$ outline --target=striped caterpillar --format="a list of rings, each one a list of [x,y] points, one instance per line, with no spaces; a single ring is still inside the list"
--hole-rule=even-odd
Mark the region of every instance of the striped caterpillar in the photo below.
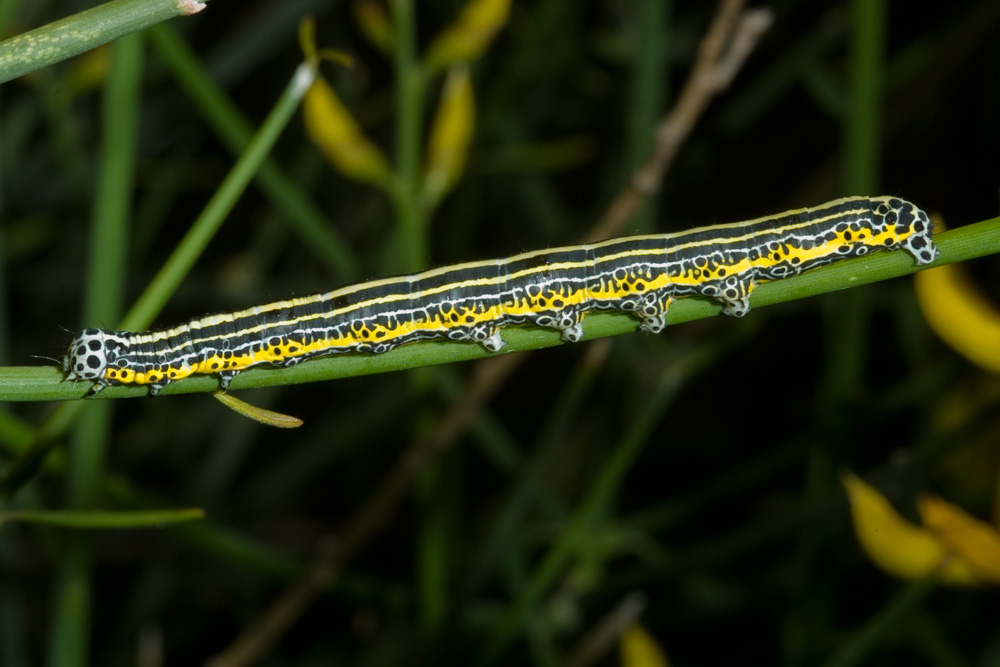
[[[839,260],[881,250],[905,249],[920,266],[938,257],[927,213],[907,201],[891,197],[852,197],[749,221],[703,227],[680,233],[625,237],[597,243],[528,252],[503,259],[463,263],[405,276],[370,281],[315,295],[280,301],[236,312],[208,316],[171,328],[137,333],[87,329],[73,339],[62,366],[68,380],[94,381],[94,393],[112,384],[148,384],[153,396],[169,383],[194,374],[217,374],[223,391],[240,371],[258,365],[291,366],[312,358],[343,352],[382,353],[409,342],[437,338],[476,342],[493,353],[505,346],[498,330],[509,325],[527,324],[558,329],[565,341],[576,342],[583,336],[582,319],[588,311],[625,311],[639,317],[642,330],[658,334],[664,327],[666,310],[677,297],[702,296],[718,300],[727,315],[741,317],[749,311],[749,296],[757,284],[792,276]]]

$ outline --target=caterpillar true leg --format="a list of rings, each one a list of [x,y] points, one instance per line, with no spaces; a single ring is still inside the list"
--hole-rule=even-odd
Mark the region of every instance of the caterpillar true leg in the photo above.
[[[670,305],[674,299],[661,290],[657,292],[651,292],[646,295],[646,302],[639,312],[642,317],[641,330],[656,334],[660,333],[666,327],[666,321],[665,316]]]
[[[750,311],[749,298],[755,286],[754,281],[742,279],[736,275],[726,280],[722,285],[717,298],[723,305],[723,313],[730,316],[737,317],[744,317]]]

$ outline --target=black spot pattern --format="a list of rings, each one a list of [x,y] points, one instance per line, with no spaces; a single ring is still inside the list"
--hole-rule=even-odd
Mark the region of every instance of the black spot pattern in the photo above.
[[[819,206],[729,225],[717,225],[678,233],[621,238],[594,244],[528,252],[505,259],[461,264],[412,275],[372,281],[329,292],[202,318],[174,328],[135,333],[86,329],[73,339],[62,365],[68,380],[91,381],[95,392],[111,384],[148,384],[153,395],[172,381],[196,373],[217,373],[223,390],[240,371],[258,365],[290,367],[312,358],[339,353],[385,353],[406,343],[437,338],[476,343],[494,353],[505,346],[499,332],[504,326],[528,324],[559,330],[564,341],[582,340],[585,313],[603,310],[631,312],[641,320],[641,329],[656,333],[664,329],[668,307],[677,297],[700,296],[719,301],[725,314],[742,318],[750,309],[749,297],[757,284],[791,276],[847,258],[882,250],[905,249],[919,266],[933,262],[938,256],[928,215],[914,205],[896,197],[848,197]]]

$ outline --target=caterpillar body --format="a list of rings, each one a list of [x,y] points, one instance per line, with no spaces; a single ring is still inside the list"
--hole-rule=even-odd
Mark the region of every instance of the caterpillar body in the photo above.
[[[930,263],[940,254],[932,239],[932,226],[924,210],[895,197],[849,197],[813,207],[737,223],[709,226],[678,233],[624,237],[602,242],[528,252],[503,259],[456,264],[409,275],[370,281],[318,294],[271,303],[236,312],[206,316],[175,327],[135,333],[88,328],[73,339],[62,365],[68,380],[94,381],[93,392],[118,384],[147,384],[154,396],[168,383],[195,374],[217,374],[223,391],[240,371],[257,365],[292,366],[312,358],[339,353],[382,353],[409,342],[438,338],[477,342],[492,353],[502,349],[501,327],[523,324],[559,329],[565,341],[580,341],[584,315],[590,311],[625,311],[639,317],[642,329],[656,334],[664,328],[667,309],[676,298],[699,295],[720,301],[727,315],[741,317],[749,311],[749,296],[757,284],[792,276],[839,260],[881,250],[905,249],[919,265]]]

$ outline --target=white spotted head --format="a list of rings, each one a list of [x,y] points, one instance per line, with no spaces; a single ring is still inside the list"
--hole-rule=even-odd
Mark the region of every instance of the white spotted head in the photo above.
[[[117,363],[122,356],[127,354],[129,346],[127,338],[119,333],[92,328],[85,330],[74,338],[63,361],[63,369],[69,380],[103,380],[107,368]]]
[[[910,202],[899,198],[886,196],[872,198],[873,222],[877,228],[882,227],[892,230],[895,241],[892,247],[902,247],[913,257],[917,266],[931,263],[940,255],[940,251],[936,246],[933,239],[933,225],[926,212]]]
[[[936,246],[933,240],[934,226],[927,213],[915,205],[904,201],[908,208],[900,217],[912,232],[904,244],[905,249],[914,257],[916,264],[920,265],[932,263],[941,253],[940,249]]]

